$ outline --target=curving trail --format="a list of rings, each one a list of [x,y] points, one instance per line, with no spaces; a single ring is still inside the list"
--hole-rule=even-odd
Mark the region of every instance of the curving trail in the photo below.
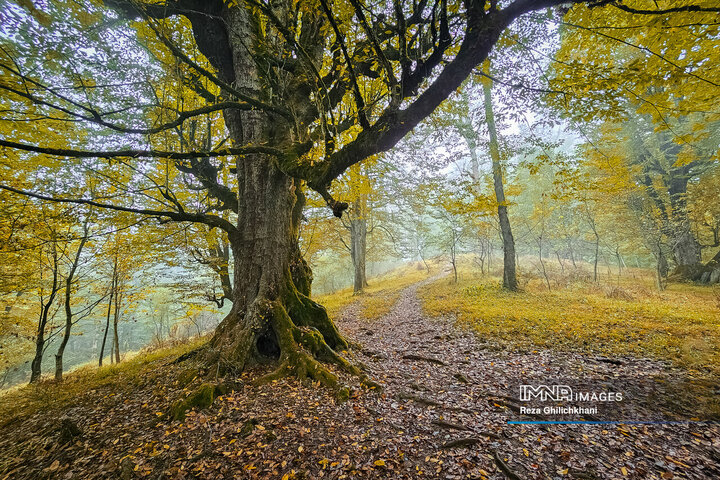
[[[717,424],[615,425],[508,425],[507,421],[582,419],[596,421],[612,420],[687,421],[692,415],[692,405],[672,404],[686,380],[683,372],[663,363],[646,359],[611,359],[548,351],[517,353],[508,352],[456,326],[453,318],[430,319],[423,315],[417,292],[422,283],[406,288],[390,313],[371,324],[360,318],[351,306],[339,322],[343,330],[366,346],[362,351],[362,358],[375,378],[385,385],[384,398],[366,399],[364,407],[391,425],[406,443],[406,461],[401,470],[422,470],[428,478],[614,478],[720,478],[720,430]],[[622,392],[626,400],[599,404],[596,415],[522,415],[519,408],[529,404],[519,400],[521,384],[568,384],[577,390]],[[554,403],[531,402],[541,408]]]

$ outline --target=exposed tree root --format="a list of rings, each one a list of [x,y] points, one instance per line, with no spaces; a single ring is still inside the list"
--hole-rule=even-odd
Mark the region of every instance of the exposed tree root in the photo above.
[[[470,382],[468,380],[462,373],[458,372],[453,374],[453,377],[462,383],[467,384]]]
[[[427,362],[445,366],[446,363],[439,359],[432,357],[428,357],[415,354],[405,354],[402,358],[404,359],[420,361],[425,361]]]
[[[482,439],[477,437],[465,437],[467,438],[462,438],[450,441],[446,443],[441,446],[442,449],[447,449],[471,446],[482,442]]]
[[[404,400],[411,400],[423,405],[430,406],[441,406],[441,404],[431,399],[416,395],[404,392],[398,393],[398,398]]]
[[[447,421],[440,419],[435,419],[431,423],[440,427],[445,428],[466,431],[471,429],[463,425]]]
[[[277,290],[261,290],[242,312],[234,302],[233,309],[217,329],[214,336],[201,356],[205,364],[210,366],[208,373],[218,376],[241,371],[247,366],[254,363],[279,363],[278,369],[254,381],[257,386],[288,376],[317,382],[332,391],[339,400],[349,399],[350,390],[329,367],[334,367],[338,370],[357,377],[366,388],[377,388],[381,387],[369,379],[362,369],[364,365],[351,362],[344,356],[349,346],[327,314],[326,309],[309,298],[309,284],[296,289],[297,276],[309,275],[302,264],[292,272],[285,274],[284,287]],[[184,401],[187,402],[201,394],[195,391]],[[207,392],[202,392],[202,399],[207,398]]]
[[[513,471],[510,468],[500,456],[497,451],[493,451],[493,455],[496,463],[499,469],[511,480],[522,480],[520,476],[519,476]]]
[[[277,337],[277,341],[281,352],[280,365],[275,371],[257,380],[256,384],[262,384],[288,376],[316,381],[333,391],[339,400],[348,400],[350,392],[348,387],[342,384],[335,374],[320,361],[334,365],[346,372],[359,378],[363,384],[369,387],[378,387],[378,385],[368,379],[366,375],[356,366],[340,355],[328,344],[327,337],[314,325],[323,326],[318,322],[313,325],[298,326],[280,302],[269,302],[268,309],[271,320],[271,325]],[[347,347],[347,344],[328,319],[327,324],[332,325],[332,329],[325,328],[326,333],[335,345]],[[324,309],[310,300],[312,308],[319,307],[324,314]]]
[[[205,349],[205,344],[193,349],[179,356],[166,365],[173,365],[181,363],[186,361],[195,357],[199,354]]]
[[[227,393],[227,388],[223,385],[217,385],[205,383],[183,400],[179,400],[172,405],[169,412],[169,416],[175,420],[183,420],[187,412],[193,408],[201,409],[206,408],[212,404],[217,396]]]
[[[503,408],[507,408],[516,413],[521,413],[521,408],[517,404],[500,397],[490,396],[488,398],[488,402],[490,406],[499,406]]]

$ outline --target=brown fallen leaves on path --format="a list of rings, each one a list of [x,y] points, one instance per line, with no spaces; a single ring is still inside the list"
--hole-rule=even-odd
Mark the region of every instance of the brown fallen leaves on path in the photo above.
[[[628,400],[596,415],[602,419],[689,419],[688,406],[662,396],[684,381],[683,372],[653,360],[624,358],[621,363],[607,363],[579,354],[505,351],[456,327],[451,319],[430,319],[423,316],[415,285],[403,291],[391,313],[371,322],[358,317],[354,307],[349,307],[337,322],[347,336],[364,347],[354,354],[367,366],[369,375],[384,386],[381,392],[356,388],[348,402],[336,403],[326,390],[287,379],[255,388],[251,382],[263,369],[246,372],[236,379],[236,390],[220,397],[206,410],[190,413],[183,422],[164,420],[160,414],[200,380],[181,388],[176,380],[185,367],[167,362],[148,366],[148,370],[130,384],[106,386],[86,393],[62,413],[52,410],[14,419],[0,419],[0,479],[103,479],[107,478],[196,479],[342,479],[346,478],[431,479],[668,479],[673,478],[720,479],[720,431],[717,424],[687,423],[652,425],[512,425],[508,421],[546,419],[519,414],[518,386],[560,379],[591,389],[622,391]],[[73,433],[61,440],[60,424]]]

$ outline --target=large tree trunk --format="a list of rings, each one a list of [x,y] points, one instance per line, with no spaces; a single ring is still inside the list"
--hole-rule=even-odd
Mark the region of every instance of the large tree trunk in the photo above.
[[[670,242],[676,266],[675,274],[693,280],[703,272],[701,247],[691,229],[687,206],[687,191],[688,177],[680,173],[676,173],[668,182],[668,190],[672,212],[670,230]]]
[[[674,259],[676,264],[675,275],[680,275],[689,279],[695,279],[703,270],[703,266],[701,262],[701,249],[700,245],[690,230],[689,227],[679,226],[675,231],[675,235],[670,240]]]
[[[298,225],[303,199],[299,182],[284,175],[265,157],[257,156],[238,163],[240,187],[243,197],[238,216],[238,233],[230,238],[234,261],[233,305],[231,310],[218,327],[210,343],[209,360],[218,363],[221,370],[240,370],[250,364],[278,360],[281,366],[274,377],[288,372],[301,377],[309,377],[338,388],[337,378],[316,360],[322,360],[336,363],[355,373],[360,373],[335,352],[348,346],[322,306],[310,299],[311,271],[301,257],[297,242]]]
[[[339,386],[337,377],[318,361],[332,362],[353,373],[360,375],[360,371],[335,352],[349,347],[323,307],[310,299],[311,271],[301,256],[298,244],[298,225],[301,219],[304,200],[301,182],[284,174],[278,167],[276,158],[262,154],[250,154],[236,158],[238,194],[237,230],[229,234],[234,263],[231,310],[217,328],[206,353],[206,361],[218,366],[221,372],[238,371],[256,362],[279,361],[279,369],[265,380],[288,374],[320,381],[346,396],[348,390]],[[232,58],[232,72],[226,69],[223,73],[242,91],[256,98],[263,98],[261,72],[248,51],[259,34],[251,9],[235,8],[223,11]],[[278,122],[266,113],[254,110],[240,111],[235,109],[224,111],[225,122],[235,145],[280,144],[288,141],[294,135],[286,123]]]
[[[498,206],[498,215],[503,245],[504,262],[503,267],[503,287],[509,290],[517,290],[515,243],[509,219],[504,191],[498,139],[494,116],[491,91],[492,83],[489,77],[483,79],[483,85],[486,121],[488,127],[490,140],[490,153],[492,161],[492,167],[495,193]],[[489,59],[484,64],[484,71],[489,74]]]

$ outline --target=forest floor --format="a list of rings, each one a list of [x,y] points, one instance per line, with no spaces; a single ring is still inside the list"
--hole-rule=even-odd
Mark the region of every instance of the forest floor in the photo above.
[[[382,391],[355,389],[348,402],[336,403],[328,390],[286,379],[256,388],[250,381],[263,371],[248,371],[238,378],[236,391],[217,398],[210,408],[189,414],[183,422],[165,420],[162,415],[175,400],[199,385],[200,378],[183,387],[178,380],[188,367],[171,362],[183,349],[147,354],[122,365],[70,375],[62,386],[49,382],[0,397],[0,479],[124,479],[347,478],[626,479],[720,479],[720,428],[717,423],[697,422],[688,371],[663,360],[617,355],[611,357],[551,350],[513,350],[459,326],[453,314],[431,318],[424,313],[418,292],[437,279],[428,279],[392,293],[393,305],[374,320],[363,317],[363,302],[350,303],[336,319],[343,333],[363,346],[355,356],[367,366],[368,374],[383,386]],[[601,403],[597,414],[582,416],[523,415],[519,385],[559,384],[590,392],[621,392],[624,401]],[[621,424],[563,425],[507,423],[566,419],[623,420]],[[356,379],[344,378],[351,386]]]

